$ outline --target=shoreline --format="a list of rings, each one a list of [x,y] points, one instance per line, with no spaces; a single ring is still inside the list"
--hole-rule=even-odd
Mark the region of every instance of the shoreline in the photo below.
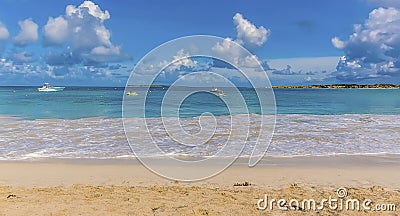
[[[323,155],[308,155],[278,156],[264,155],[261,161],[256,165],[259,166],[318,166],[316,167],[334,165],[356,165],[360,166],[383,165],[400,165],[400,153],[387,153],[355,154],[339,153],[341,154]],[[75,164],[88,165],[92,164],[97,165],[139,165],[142,163],[132,154],[126,157],[114,158],[37,158],[14,160],[0,160],[0,163],[19,163],[24,164],[35,163],[40,164],[44,163],[65,164]],[[249,156],[244,157],[238,157],[233,164],[239,166],[247,166]],[[156,160],[161,164],[165,163],[162,157],[147,157]],[[188,157],[175,157],[178,159],[184,160]],[[206,158],[198,158],[201,160],[208,159]]]

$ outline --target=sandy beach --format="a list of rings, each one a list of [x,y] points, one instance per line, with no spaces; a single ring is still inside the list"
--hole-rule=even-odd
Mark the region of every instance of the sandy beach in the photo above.
[[[219,175],[206,180],[189,183],[169,180],[158,176],[141,165],[136,159],[116,160],[56,160],[21,162],[0,162],[1,173],[0,180],[0,215],[7,215],[234,215],[318,215],[398,215],[400,211],[400,176],[398,172],[399,160],[397,156],[333,156],[326,157],[264,158],[256,167],[248,168],[244,159],[238,161]],[[343,199],[345,203],[347,199],[371,200],[371,210],[330,209],[326,202],[323,209],[280,210],[276,204],[271,210],[269,205],[265,210],[259,210],[257,203],[266,195],[271,199],[300,200],[300,205],[303,199],[314,199],[319,207],[319,201],[331,197],[338,198],[337,188],[344,188],[348,194]],[[376,210],[376,204],[396,204],[396,209],[381,211]]]

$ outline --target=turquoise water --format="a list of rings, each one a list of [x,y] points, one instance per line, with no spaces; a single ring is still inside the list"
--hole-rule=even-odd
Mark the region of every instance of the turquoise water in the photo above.
[[[67,87],[64,91],[51,93],[37,92],[35,87],[0,87],[0,160],[27,160],[49,158],[117,158],[134,157],[128,144],[121,117],[124,88],[76,87]],[[345,154],[349,155],[400,154],[400,147],[398,143],[400,139],[400,89],[274,89],[277,107],[276,125],[273,138],[266,155],[280,157],[307,155],[318,156]],[[175,117],[160,118],[160,106],[166,89],[154,88],[149,93],[146,103],[146,126],[152,136],[153,140],[167,155],[203,157],[211,156],[220,150],[231,136],[241,136],[232,132],[230,126],[233,117],[240,122],[248,121],[247,115],[229,115],[229,110],[220,98],[207,92],[197,93],[185,99],[180,107],[179,114],[181,118],[179,123],[188,134],[197,134],[203,128],[213,128],[212,121],[200,120],[200,115],[206,111],[214,114],[217,124],[215,134],[207,143],[195,146],[181,145],[168,135],[162,124],[178,124]],[[260,111],[258,101],[252,89],[240,88],[250,112],[250,128],[247,135],[246,144],[241,156],[246,157],[250,155],[259,137],[259,120],[265,116],[257,115]],[[138,130],[133,144],[152,156],[157,156],[158,152],[152,152],[148,147],[151,142],[144,135],[148,130]],[[135,97],[130,97],[132,104],[132,122],[137,123],[134,128],[141,128],[142,118],[135,118],[135,109],[144,105],[139,102],[135,104]],[[234,152],[244,144],[240,139],[230,139],[229,148]],[[230,89],[223,89],[227,98],[233,95]],[[137,89],[138,94],[145,94],[144,90]],[[195,138],[189,142],[196,142]],[[170,105],[167,100],[166,107]]]
[[[75,87],[67,87],[63,92],[40,92],[36,91],[37,87],[0,87],[0,114],[15,116],[25,119],[46,119],[50,118],[65,119],[74,119],[94,117],[101,117],[116,118],[121,117],[121,108],[123,92],[123,88]]]
[[[67,87],[64,91],[47,93],[35,91],[37,87],[0,87],[0,115],[9,115],[27,119],[47,119],[51,118],[62,119],[76,119],[94,117],[121,118],[122,101],[124,88],[86,87]],[[356,114],[400,114],[400,89],[274,89],[278,114],[304,114],[327,115]],[[198,116],[205,112],[210,112],[217,116],[229,115],[229,111],[222,101],[214,95],[205,93],[197,93],[186,99],[180,109],[180,117],[191,117]],[[161,117],[160,106],[165,90],[155,87],[149,95],[146,104],[146,117]],[[246,101],[250,113],[260,114],[258,101],[252,89],[242,88],[240,90]],[[224,89],[228,98],[230,89]],[[134,104],[141,107],[141,104]]]
[[[305,114],[328,115],[355,114],[383,114],[385,115],[400,114],[400,89],[277,89],[274,90],[276,97],[278,113],[285,114]]]

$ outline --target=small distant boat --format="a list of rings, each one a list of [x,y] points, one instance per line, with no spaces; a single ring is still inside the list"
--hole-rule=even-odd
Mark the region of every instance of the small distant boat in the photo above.
[[[219,89],[215,87],[211,89],[210,92],[216,93],[221,90],[217,90]]]
[[[218,89],[218,88],[215,87],[211,89],[210,92],[214,93],[218,96],[221,97],[226,96],[224,92],[223,91]]]
[[[222,97],[226,96],[224,92],[221,91],[216,94],[220,97]]]
[[[49,83],[44,83],[44,85],[42,87],[38,88],[38,91],[41,92],[54,92],[63,91],[65,87],[58,87],[50,86]]]
[[[134,91],[130,91],[126,93],[126,95],[131,96],[137,96],[138,94],[138,93]]]

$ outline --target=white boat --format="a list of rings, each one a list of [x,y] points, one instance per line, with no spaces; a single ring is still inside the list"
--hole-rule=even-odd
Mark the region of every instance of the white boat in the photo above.
[[[224,92],[223,91],[218,89],[218,88],[215,87],[213,88],[209,91],[215,94],[220,97],[226,96]]]
[[[215,93],[219,91],[218,88],[215,87],[211,89],[210,92],[214,92]]]
[[[222,97],[226,96],[224,92],[223,91],[219,91],[218,93],[217,91],[217,95],[220,97]]]
[[[44,85],[42,87],[38,88],[38,91],[41,92],[54,92],[63,91],[65,87],[58,87],[50,86],[49,83],[44,83]]]

